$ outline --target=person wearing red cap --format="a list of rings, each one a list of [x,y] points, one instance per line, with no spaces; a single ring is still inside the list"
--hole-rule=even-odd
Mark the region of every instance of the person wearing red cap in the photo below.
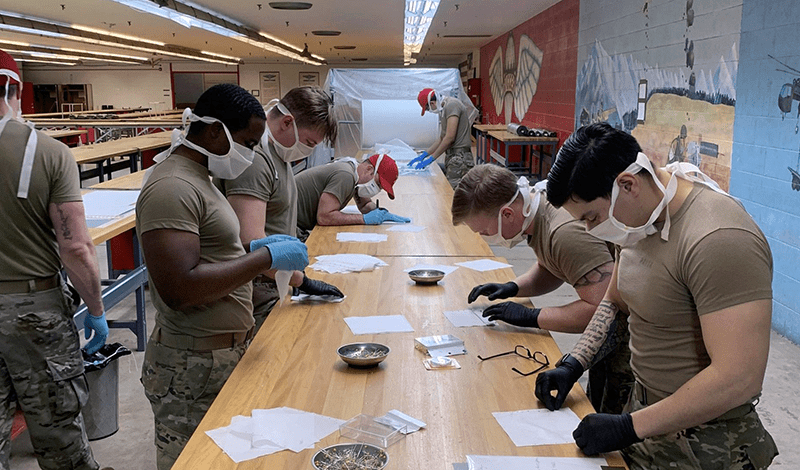
[[[87,338],[94,331],[94,336],[85,348],[91,355],[102,347],[109,332],[101,296],[100,279],[95,247],[87,229],[77,167],[67,146],[39,131],[20,119],[20,100],[22,84],[18,67],[10,55],[0,50],[0,165],[4,169],[0,173],[0,252],[0,377],[0,394],[3,408],[0,441],[0,468],[9,469],[10,433],[17,403],[22,408],[39,464],[44,469],[64,469],[94,470],[99,468],[90,448],[81,411],[88,394],[79,337],[73,318],[81,296],[89,309],[84,325]],[[63,265],[77,294],[67,286],[60,274]]]
[[[467,109],[462,102],[454,98],[441,96],[433,88],[424,88],[418,95],[417,99],[422,109],[422,116],[427,110],[439,114],[439,136],[432,146],[407,164],[417,169],[423,169],[443,154],[445,154],[444,171],[447,178],[453,188],[455,188],[463,175],[474,166],[474,158],[471,151],[470,122]]]
[[[410,223],[410,219],[396,215],[378,207],[371,199],[382,191],[386,192],[390,199],[394,199],[393,186],[399,174],[395,161],[387,154],[375,154],[359,163],[354,158],[348,157],[323,165],[310,168],[299,173],[296,178],[298,193],[297,235],[301,240],[306,238],[315,225],[329,226],[336,225],[377,225],[386,222]],[[341,211],[353,198],[361,214],[348,214]]]
[[[337,125],[332,112],[333,101],[321,88],[313,86],[294,87],[281,98],[267,105],[267,123],[266,130],[257,146],[253,163],[240,175],[233,179],[214,178],[214,183],[227,198],[239,221],[241,242],[248,247],[252,241],[271,235],[295,235],[297,222],[297,188],[291,163],[306,158],[316,145],[324,141],[334,145],[337,133]],[[253,284],[253,297],[255,325],[257,331],[280,300],[280,295],[272,271],[255,277]],[[303,271],[293,271],[289,284],[303,293],[315,295],[345,296],[336,286],[307,277]]]

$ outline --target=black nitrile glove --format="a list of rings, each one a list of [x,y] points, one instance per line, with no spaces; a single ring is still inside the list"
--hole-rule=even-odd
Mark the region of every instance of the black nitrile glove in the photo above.
[[[538,328],[538,318],[541,308],[535,308],[531,309],[517,303],[508,301],[487,307],[483,312],[482,316],[487,317],[491,321],[500,320],[513,325],[523,327],[531,327]]]
[[[620,415],[600,413],[586,415],[573,433],[573,438],[580,449],[587,455],[591,455],[620,450],[642,440],[637,436],[633,426],[632,417],[628,412]]]
[[[301,292],[312,295],[321,295],[319,296],[331,295],[337,297],[344,297],[344,294],[335,286],[327,283],[323,281],[311,279],[304,275],[302,283],[298,288]]]
[[[535,396],[551,411],[559,409],[566,399],[571,389],[580,377],[584,370],[579,361],[568,354],[561,358],[557,363],[555,369],[542,372],[537,376],[535,390]],[[551,394],[553,390],[557,390],[557,394],[554,398]]]
[[[519,290],[518,284],[512,281],[502,284],[494,283],[482,284],[474,287],[468,296],[468,303],[472,303],[481,295],[487,296],[489,300],[503,299],[516,296]]]

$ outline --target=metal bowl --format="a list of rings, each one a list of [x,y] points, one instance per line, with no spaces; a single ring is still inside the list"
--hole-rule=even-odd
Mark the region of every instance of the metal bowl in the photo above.
[[[408,273],[410,278],[418,284],[434,284],[441,280],[445,276],[444,272],[438,270],[428,269],[422,269],[420,270],[413,270]]]
[[[341,346],[337,351],[340,358],[350,366],[362,368],[372,367],[376,366],[386,358],[390,351],[390,347],[377,343],[352,343]]]
[[[383,450],[373,445],[360,443],[348,443],[346,444],[338,444],[327,447],[316,452],[312,457],[311,462],[314,469],[321,470],[381,470],[388,464],[388,454]]]

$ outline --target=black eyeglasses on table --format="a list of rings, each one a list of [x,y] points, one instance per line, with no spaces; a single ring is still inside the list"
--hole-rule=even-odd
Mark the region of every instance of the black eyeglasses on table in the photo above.
[[[530,349],[522,345],[516,345],[514,350],[497,354],[487,357],[481,357],[480,355],[476,356],[482,361],[508,355],[515,354],[519,356],[533,361],[541,365],[531,372],[523,373],[515,367],[512,368],[513,371],[523,376],[530,376],[549,366],[549,360],[545,354],[539,351],[531,352]]]

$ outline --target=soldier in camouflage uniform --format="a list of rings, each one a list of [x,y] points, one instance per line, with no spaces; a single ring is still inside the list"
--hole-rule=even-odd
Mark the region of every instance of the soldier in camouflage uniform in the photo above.
[[[620,449],[631,469],[765,470],[778,452],[773,439],[764,428],[754,407],[760,394],[769,351],[772,299],[772,255],[766,238],[738,201],[730,197],[696,168],[685,163],[655,168],[633,137],[604,123],[581,127],[565,141],[548,176],[547,196],[552,205],[563,206],[574,218],[584,221],[591,234],[620,246],[611,284],[578,344],[554,368],[537,376],[535,395],[551,410],[561,407],[575,381],[620,338],[615,325],[626,315],[630,336],[631,366],[636,382],[624,414],[588,414],[573,433],[577,445],[588,455]]]
[[[0,160],[0,241],[0,397],[2,401],[2,421],[0,425],[0,468],[9,469],[10,435],[17,403],[23,411],[35,453],[41,468],[47,470],[67,469],[94,470],[99,467],[91,453],[80,409],[89,398],[78,334],[73,318],[78,299],[69,292],[60,275],[62,263],[77,291],[85,300],[90,313],[86,317],[86,333],[96,332],[86,349],[92,354],[104,344],[108,329],[102,304],[96,252],[86,226],[77,170],[73,157],[65,145],[30,127],[18,119],[21,82],[15,61],[6,52],[0,51]]]
[[[211,182],[209,175],[229,180],[238,176],[253,162],[253,148],[260,140],[265,128],[266,116],[260,103],[244,89],[235,85],[225,84],[211,87],[199,97],[195,111],[183,114],[190,124],[169,150],[156,157],[157,164],[146,177],[136,208],[137,226],[148,271],[152,300],[156,310],[155,327],[147,345],[141,380],[154,414],[157,469],[168,470],[173,464],[247,348],[254,331],[252,279],[270,269],[303,270],[308,262],[306,246],[296,238],[286,235],[275,235],[251,241],[246,248],[242,246],[236,214],[225,198]]]
[[[447,178],[452,187],[455,188],[460,180],[474,165],[474,159],[471,149],[471,139],[470,132],[472,123],[469,115],[469,111],[459,99],[451,97],[441,97],[433,88],[424,88],[418,95],[418,101],[422,109],[422,116],[427,110],[439,114],[439,137],[433,145],[417,157],[410,161],[408,165],[418,169],[424,168],[445,153],[444,171]]]

